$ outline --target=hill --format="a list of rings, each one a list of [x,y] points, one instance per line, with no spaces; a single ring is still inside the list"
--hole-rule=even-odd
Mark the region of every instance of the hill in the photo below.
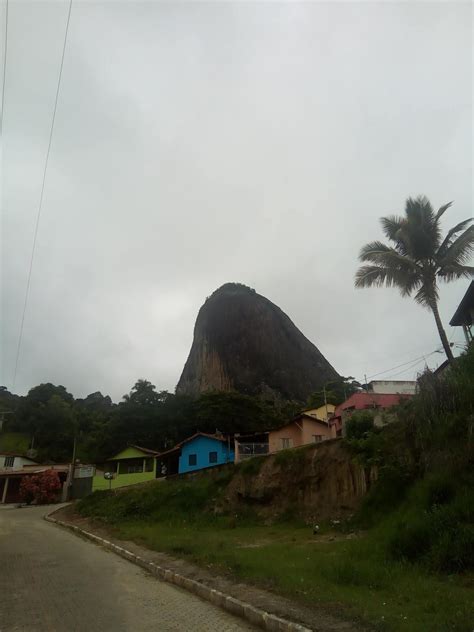
[[[177,394],[196,395],[210,390],[227,391],[232,390],[251,395],[263,394],[270,399],[282,399],[306,401],[310,394],[322,388],[324,384],[339,377],[335,370],[313,343],[308,340],[281,309],[266,298],[248,287],[235,283],[227,283],[213,293],[206,301],[199,311],[195,326],[192,346],[176,390]]]

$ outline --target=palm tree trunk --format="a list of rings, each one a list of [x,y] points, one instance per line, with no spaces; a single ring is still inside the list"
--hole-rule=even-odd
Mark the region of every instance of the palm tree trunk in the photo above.
[[[436,301],[431,307],[435,320],[440,338],[446,355],[449,362],[451,363],[454,361],[454,357],[452,353],[451,348],[448,341],[447,336],[442,323],[439,313]]]

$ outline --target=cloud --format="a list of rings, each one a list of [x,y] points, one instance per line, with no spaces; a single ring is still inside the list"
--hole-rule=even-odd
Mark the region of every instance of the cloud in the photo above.
[[[425,192],[435,204],[456,200],[444,223],[449,226],[472,214],[471,7],[466,3],[102,3],[74,3],[16,387],[19,393],[47,380],[65,384],[77,397],[99,389],[117,399],[141,376],[162,388],[174,389],[190,347],[194,322],[203,299],[226,280],[247,283],[281,307],[342,374],[371,375],[433,350],[440,345],[431,315],[391,290],[356,291],[352,285],[360,245],[381,235],[377,219],[384,214],[402,211],[405,197]],[[2,381],[10,387],[65,21],[65,6],[55,3],[15,3],[10,13],[3,162],[2,297]],[[441,315],[448,320],[463,294],[465,283],[442,288]]]

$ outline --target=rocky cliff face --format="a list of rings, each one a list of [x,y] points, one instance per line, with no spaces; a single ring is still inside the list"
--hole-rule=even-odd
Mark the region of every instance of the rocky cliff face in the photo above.
[[[176,389],[178,393],[194,395],[210,390],[235,390],[248,394],[263,394],[269,397],[305,401],[311,393],[322,388],[327,381],[337,378],[338,374],[320,352],[297,328],[283,311],[267,299],[246,286],[229,283],[216,290],[200,309],[195,326],[193,342],[189,356]]]

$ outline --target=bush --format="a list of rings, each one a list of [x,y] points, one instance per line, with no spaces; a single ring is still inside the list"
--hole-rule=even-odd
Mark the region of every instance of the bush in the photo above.
[[[403,469],[393,466],[386,466],[379,469],[379,477],[369,492],[364,498],[361,505],[352,522],[361,526],[366,527],[372,526],[391,512],[396,510],[404,499],[410,484],[414,481]]]
[[[265,456],[256,456],[258,457],[253,457],[245,460],[240,463],[238,467],[243,474],[249,476],[254,476],[258,474],[264,462],[267,457]]]
[[[346,423],[346,436],[348,440],[357,439],[355,440],[366,438],[368,434],[374,430],[374,421],[373,414],[368,411],[358,411],[353,413],[350,419]]]
[[[48,470],[40,474],[23,477],[20,486],[20,496],[25,503],[30,504],[34,502],[37,504],[47,504],[57,501],[58,494],[61,489],[61,483],[57,472],[53,470]]]
[[[460,572],[474,569],[474,492],[471,479],[448,473],[443,476],[437,475],[420,482],[414,489],[402,519],[397,521],[388,542],[389,553],[396,559],[422,563],[431,570],[441,572]]]

